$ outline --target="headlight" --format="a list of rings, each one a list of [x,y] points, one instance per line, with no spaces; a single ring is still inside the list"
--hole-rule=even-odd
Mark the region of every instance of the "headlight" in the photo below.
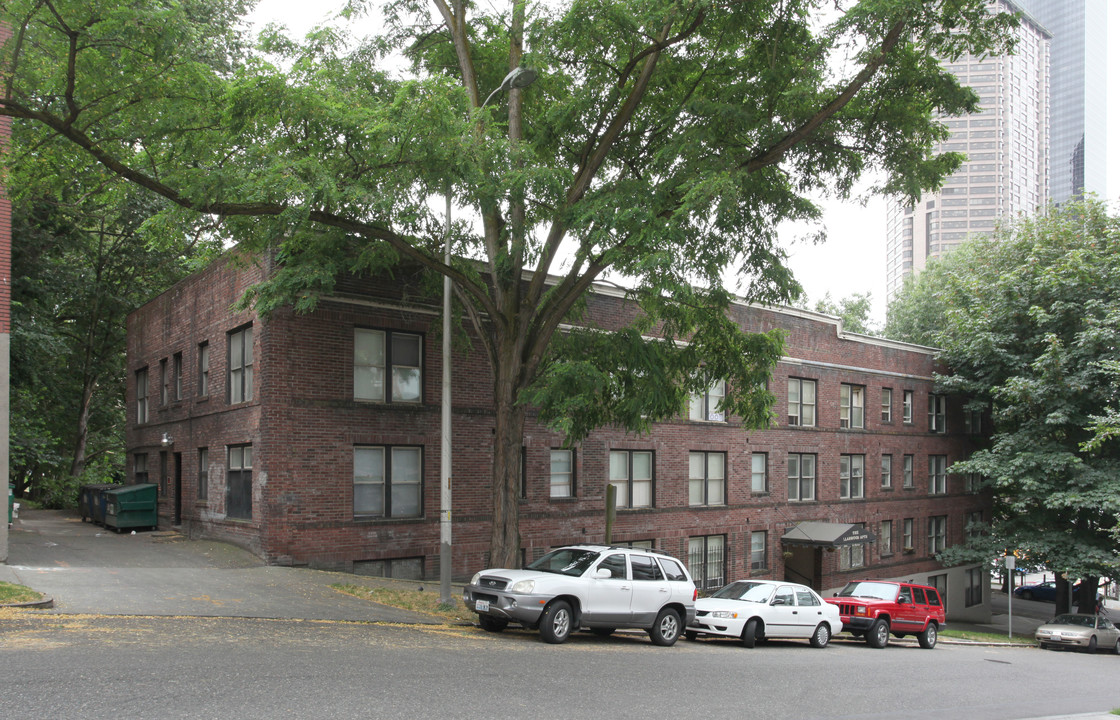
[[[856,614],[866,616],[868,613],[868,608],[861,606],[856,606]]]
[[[474,574],[470,581],[470,585],[476,585],[479,583],[481,572],[477,572],[479,573]]]
[[[514,593],[523,594],[530,594],[534,591],[535,585],[535,581],[530,579],[528,580],[522,580],[515,583],[511,586],[510,591]]]
[[[714,611],[709,615],[712,617],[726,619],[732,619],[737,618],[737,612],[731,611],[721,610],[719,611]]]

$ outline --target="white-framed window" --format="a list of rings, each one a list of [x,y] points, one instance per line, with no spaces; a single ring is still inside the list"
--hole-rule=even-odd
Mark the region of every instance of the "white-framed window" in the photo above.
[[[903,474],[902,483],[902,488],[913,488],[913,455],[907,454],[903,456],[903,466],[902,470]]]
[[[892,423],[893,419],[892,413],[893,409],[893,388],[881,388],[881,422],[887,424]]]
[[[787,395],[788,399],[788,422],[790,426],[816,426],[816,397],[817,381],[790,377],[788,381]]]
[[[768,475],[768,453],[752,453],[751,458],[751,489],[752,493],[767,493],[769,490]]]
[[[615,503],[617,508],[629,508],[652,507],[654,499],[654,457],[652,451],[621,450],[612,450],[610,454],[609,481],[616,489]]]
[[[946,474],[947,458],[943,455],[932,455],[928,457],[929,467],[929,494],[944,494],[947,492],[946,481]]]
[[[172,400],[179,401],[183,399],[183,357],[182,353],[174,353],[172,361]]]
[[[913,424],[913,390],[903,390],[902,395],[902,422],[905,424]]]
[[[555,449],[550,450],[550,498],[568,498],[574,496],[574,451],[570,449]]]
[[[912,552],[915,550],[913,532],[914,528],[914,522],[913,518],[905,518],[902,522],[902,544],[903,550]]]
[[[198,500],[205,500],[208,498],[209,472],[209,460],[207,447],[199,447],[198,452],[197,496]]]
[[[689,505],[694,506],[724,505],[726,501],[726,476],[725,472],[726,456],[724,452],[706,452],[694,451],[689,453]]]
[[[199,375],[198,396],[206,396],[209,394],[209,376],[210,350],[208,342],[201,342],[198,347],[198,369]]]
[[[946,417],[946,395],[929,393],[928,420],[928,428],[930,432],[937,433],[945,433],[946,429],[945,423]]]
[[[893,520],[884,520],[880,522],[879,535],[880,556],[888,556],[893,554]]]
[[[240,519],[251,519],[253,502],[252,472],[253,462],[253,450],[251,444],[227,446],[226,509],[226,517]]]
[[[725,584],[725,537],[721,535],[689,537],[688,554],[689,571],[698,587],[702,589],[715,589],[721,587]]]
[[[788,500],[793,501],[815,501],[816,463],[817,455],[804,453],[790,453],[787,459],[787,472]]]
[[[881,488],[888,488],[892,487],[893,481],[893,456],[888,454],[881,455]]]
[[[982,511],[977,510],[966,513],[965,518],[965,533],[968,538],[973,539],[982,537],[986,534],[987,528],[984,520]]]
[[[946,549],[947,537],[947,516],[934,516],[929,518],[928,523],[929,530],[928,535],[928,554],[933,555]]]
[[[862,429],[864,425],[864,401],[865,389],[861,386],[846,384],[841,384],[840,405],[840,428]]]
[[[719,407],[726,394],[726,386],[724,380],[715,380],[705,393],[691,396],[689,408],[689,419],[694,421],[725,422],[725,414]]]
[[[865,543],[859,544],[846,545],[839,548],[839,568],[842,570],[847,570],[865,567]],[[858,527],[863,528],[865,523],[855,523]]]
[[[968,473],[964,475],[965,491],[969,493],[978,493],[982,488],[982,475],[979,473]]]
[[[145,484],[149,482],[148,461],[148,455],[145,453],[138,453],[134,455],[134,478],[136,484]]]
[[[253,347],[253,328],[249,326],[232,332],[228,334],[229,358],[229,396],[229,402],[233,404],[250,401],[253,397],[253,370],[254,366]]]
[[[422,448],[413,446],[355,446],[353,460],[353,514],[355,518],[375,518],[420,517],[422,513]]]
[[[148,369],[144,368],[137,371],[135,375],[136,389],[137,424],[143,424],[148,422],[149,416],[149,392]]]
[[[864,464],[865,457],[861,455],[846,455],[840,455],[840,498],[845,499],[858,499],[864,497]]]
[[[361,328],[354,328],[353,370],[354,398],[361,401],[405,403],[420,403],[422,399],[422,338],[419,334]]]
[[[764,570],[768,568],[768,535],[767,531],[752,531],[750,537],[750,568],[752,571],[759,570]]]
[[[169,383],[170,381],[168,369],[168,362],[166,358],[160,359],[159,372],[160,402],[160,406],[166,406],[169,401]]]

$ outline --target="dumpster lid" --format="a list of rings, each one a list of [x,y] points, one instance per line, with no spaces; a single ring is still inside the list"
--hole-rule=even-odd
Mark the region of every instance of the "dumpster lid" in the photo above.
[[[157,484],[145,483],[138,483],[140,484],[124,485],[118,486],[111,490],[108,490],[106,494],[119,495],[131,494],[157,488]]]

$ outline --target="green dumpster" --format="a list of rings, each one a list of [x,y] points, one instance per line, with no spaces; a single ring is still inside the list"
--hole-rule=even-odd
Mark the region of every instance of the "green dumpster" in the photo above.
[[[117,487],[111,490],[105,491],[106,502],[105,517],[105,526],[118,530],[131,528],[155,528],[157,524],[157,484],[136,484]]]
[[[83,523],[88,519],[93,523],[105,525],[106,500],[104,492],[121,486],[116,484],[86,484],[79,487],[79,507]]]

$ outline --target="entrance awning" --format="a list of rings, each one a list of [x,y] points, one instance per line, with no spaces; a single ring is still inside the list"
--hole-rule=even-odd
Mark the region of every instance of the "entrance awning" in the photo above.
[[[850,545],[869,543],[876,539],[868,528],[853,524],[807,521],[799,523],[786,532],[781,539],[784,544],[793,544],[826,547],[840,547]]]

